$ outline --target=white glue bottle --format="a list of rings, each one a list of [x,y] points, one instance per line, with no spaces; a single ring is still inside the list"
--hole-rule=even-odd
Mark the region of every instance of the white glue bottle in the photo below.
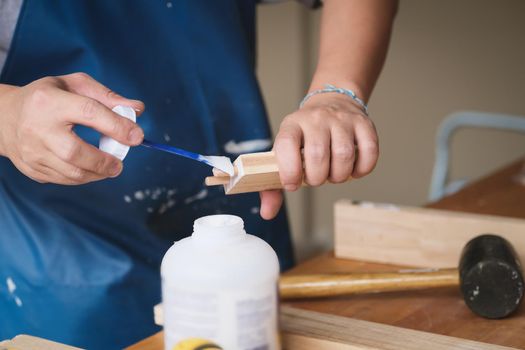
[[[278,335],[277,308],[278,303],[277,290],[279,267],[277,256],[271,247],[261,239],[245,232],[243,220],[239,217],[230,215],[213,215],[197,219],[194,223],[194,231],[191,236],[174,243],[163,258],[161,269],[165,343],[165,350],[177,349],[178,344],[205,339],[227,350],[280,350]]]

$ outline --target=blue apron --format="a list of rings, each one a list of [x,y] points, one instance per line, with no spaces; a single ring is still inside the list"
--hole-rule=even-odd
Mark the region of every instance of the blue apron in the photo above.
[[[160,301],[159,267],[163,255],[173,242],[191,233],[193,220],[201,216],[217,213],[232,213],[244,218],[248,232],[263,237],[277,252],[283,269],[290,267],[293,262],[285,211],[281,211],[277,219],[266,223],[258,215],[259,200],[258,193],[225,197],[221,188],[206,188],[202,182],[211,169],[197,163],[140,147],[132,148],[125,161],[125,169],[118,178],[73,187],[36,183],[24,176],[4,157],[0,162],[0,340],[25,333],[92,349],[119,349],[160,330],[153,323],[152,307]],[[255,0],[135,0],[78,0],[72,1],[24,0],[8,58],[1,76],[1,83],[24,85],[41,77],[83,71],[124,96],[143,100],[148,108],[139,121],[148,138],[206,154],[225,154],[235,158],[237,154],[228,154],[225,145],[255,139],[269,139],[271,135],[254,72],[254,38]],[[77,127],[76,132],[89,143],[98,144],[99,135],[91,129]]]

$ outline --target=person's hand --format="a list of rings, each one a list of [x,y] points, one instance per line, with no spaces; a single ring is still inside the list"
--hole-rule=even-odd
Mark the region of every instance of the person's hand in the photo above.
[[[318,186],[328,181],[332,183],[341,183],[347,181],[350,177],[359,178],[371,172],[375,166],[379,155],[378,139],[374,123],[350,97],[335,93],[317,94],[310,98],[302,108],[287,116],[282,122],[274,144],[274,149],[278,163],[281,182],[286,191],[295,191],[301,186],[302,181],[311,186]],[[281,191],[266,191],[261,193],[261,207],[260,214],[265,219],[271,219],[277,215],[283,200]],[[303,157],[300,149],[304,149]]]
[[[92,128],[120,142],[131,146],[141,144],[144,134],[139,126],[111,111],[115,105],[126,105],[132,107],[140,114],[145,107],[141,101],[127,99],[116,94],[84,73],[75,73],[70,75],[42,78],[22,87],[3,85],[0,97],[0,155],[8,157],[17,168],[27,176],[38,182],[71,185],[82,184],[119,175],[122,170],[122,161],[81,140],[73,131],[74,125],[79,124]]]

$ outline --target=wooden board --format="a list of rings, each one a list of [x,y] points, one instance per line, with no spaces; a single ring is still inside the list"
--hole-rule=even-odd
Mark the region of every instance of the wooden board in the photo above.
[[[303,310],[291,307],[283,307],[281,311],[281,325],[283,333],[283,348],[291,350],[311,350],[320,349],[355,350],[359,349],[366,350],[374,349],[381,350],[420,350],[425,349],[442,350],[446,349],[471,350],[501,350],[510,348],[467,340],[453,337],[438,335],[426,332],[417,331],[391,326],[321,313]]]
[[[319,349],[328,350],[396,350],[400,349],[409,350],[431,349],[438,350],[452,349],[467,350],[503,350],[512,348],[472,341],[454,337],[445,336],[375,323],[294,308],[289,306],[280,308],[280,321],[282,346],[284,350],[315,350]],[[163,350],[163,334],[160,332],[152,337],[127,349],[128,350]]]
[[[449,288],[440,290],[400,292],[287,302],[286,305],[296,308],[315,311],[325,314],[342,316],[404,328],[522,349],[525,349],[525,310],[523,306],[512,317],[501,320],[489,320],[477,317],[464,305],[458,290]],[[521,218],[525,218],[525,189],[520,180],[525,164],[520,160],[492,175],[474,183],[457,193],[430,205],[433,208]],[[294,274],[378,271],[394,270],[397,266],[335,258],[332,253],[327,253],[300,264],[286,274]],[[296,346],[304,346],[297,349],[308,349],[307,344],[315,344],[314,348],[323,350],[340,349],[322,340],[314,339],[308,336],[295,335],[296,339]],[[162,350],[162,335],[157,335],[131,350]],[[410,339],[406,339],[406,344],[410,343]],[[302,340],[308,343],[301,344]]]
[[[4,341],[0,341],[0,350],[81,350],[83,349],[62,344],[44,339],[32,336],[26,335],[18,335],[12,339]]]
[[[437,209],[381,205],[371,203],[355,204],[348,200],[336,202],[335,209],[335,255],[340,258],[348,258],[366,261],[425,267],[457,267],[461,251],[467,242],[475,236],[486,233],[494,233],[504,237],[511,242],[520,257],[521,261],[525,263],[525,219],[457,212]]]

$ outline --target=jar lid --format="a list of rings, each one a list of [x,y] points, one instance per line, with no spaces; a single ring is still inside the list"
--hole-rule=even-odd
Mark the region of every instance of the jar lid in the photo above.
[[[214,241],[218,239],[224,241],[225,239],[242,237],[246,235],[242,218],[234,215],[219,214],[217,215],[210,215],[199,218],[194,221],[194,230],[192,237],[200,241]]]
[[[99,149],[114,156],[120,160],[124,160],[130,148],[130,146],[121,143],[107,136],[102,135],[99,142]],[[118,105],[111,110],[123,117],[128,119],[136,123],[136,113],[134,109],[130,107],[126,106]]]

